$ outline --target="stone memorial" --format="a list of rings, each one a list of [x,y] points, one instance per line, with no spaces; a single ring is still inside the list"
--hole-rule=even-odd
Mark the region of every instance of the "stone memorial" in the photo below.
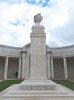
[[[29,74],[29,79],[26,80],[26,78],[22,83],[18,84],[15,84],[9,87],[0,93],[0,100],[74,100],[74,91],[71,90],[59,84],[57,84],[54,82],[50,80],[48,80],[47,73],[48,72],[46,66],[46,35],[44,29],[44,27],[39,23],[41,22],[43,17],[42,16],[40,13],[34,16],[34,22],[37,24],[32,27],[31,40],[31,60]]]

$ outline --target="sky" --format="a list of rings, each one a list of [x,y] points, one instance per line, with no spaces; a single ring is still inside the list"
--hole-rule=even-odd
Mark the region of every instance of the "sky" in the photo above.
[[[17,47],[21,47],[25,45],[30,42],[30,35],[32,26],[35,24],[33,20],[35,14],[36,15],[37,13],[41,13],[43,17],[42,23],[41,24],[45,27],[46,39],[46,44],[50,47],[59,47],[63,46],[74,45],[74,0],[0,0],[0,45],[5,45]]]

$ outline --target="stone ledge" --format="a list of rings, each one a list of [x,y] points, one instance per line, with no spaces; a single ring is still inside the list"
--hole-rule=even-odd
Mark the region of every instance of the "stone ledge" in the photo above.
[[[21,90],[22,89],[29,90],[55,90],[57,85],[57,84],[51,81],[47,80],[27,80],[23,81],[20,85]]]

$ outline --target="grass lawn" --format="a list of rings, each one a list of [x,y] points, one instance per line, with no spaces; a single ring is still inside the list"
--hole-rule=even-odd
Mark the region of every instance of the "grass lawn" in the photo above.
[[[74,90],[74,82],[73,82],[66,80],[52,80],[55,82],[59,84],[61,84],[73,90]]]
[[[2,91],[8,87],[13,84],[18,84],[22,82],[24,80],[6,80],[2,82],[0,82],[0,91]],[[59,84],[61,84],[73,90],[74,90],[74,82],[67,81],[63,80],[52,80],[55,82]]]
[[[22,82],[24,80],[7,80],[0,82],[0,93],[2,91],[13,84],[18,84]]]

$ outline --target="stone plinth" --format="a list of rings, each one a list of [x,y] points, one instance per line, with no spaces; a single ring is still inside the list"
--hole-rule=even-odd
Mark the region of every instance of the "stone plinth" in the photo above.
[[[41,25],[35,25],[32,27],[31,40],[31,57],[30,72],[30,79],[33,80],[42,80],[47,79],[47,74],[46,69],[47,71],[46,66],[46,36],[44,31],[44,27]]]
[[[32,28],[32,33],[44,33],[44,27],[41,25],[34,25]]]
[[[20,84],[13,85],[11,86],[7,89],[3,91],[0,95],[0,100],[74,100],[74,92],[71,90],[61,85],[55,83],[51,81],[47,82],[45,81],[41,81],[41,82],[37,80],[38,81],[34,81],[28,82],[30,81],[25,81]],[[39,88],[40,85],[42,87]],[[52,89],[49,88],[50,86],[51,88]],[[37,85],[38,87],[36,87]],[[26,84],[27,83],[29,84]],[[27,87],[28,86],[30,87]],[[53,87],[55,88],[52,88]]]
[[[23,81],[20,85],[20,89],[27,90],[55,90],[57,85],[57,84],[49,80],[27,80]]]

